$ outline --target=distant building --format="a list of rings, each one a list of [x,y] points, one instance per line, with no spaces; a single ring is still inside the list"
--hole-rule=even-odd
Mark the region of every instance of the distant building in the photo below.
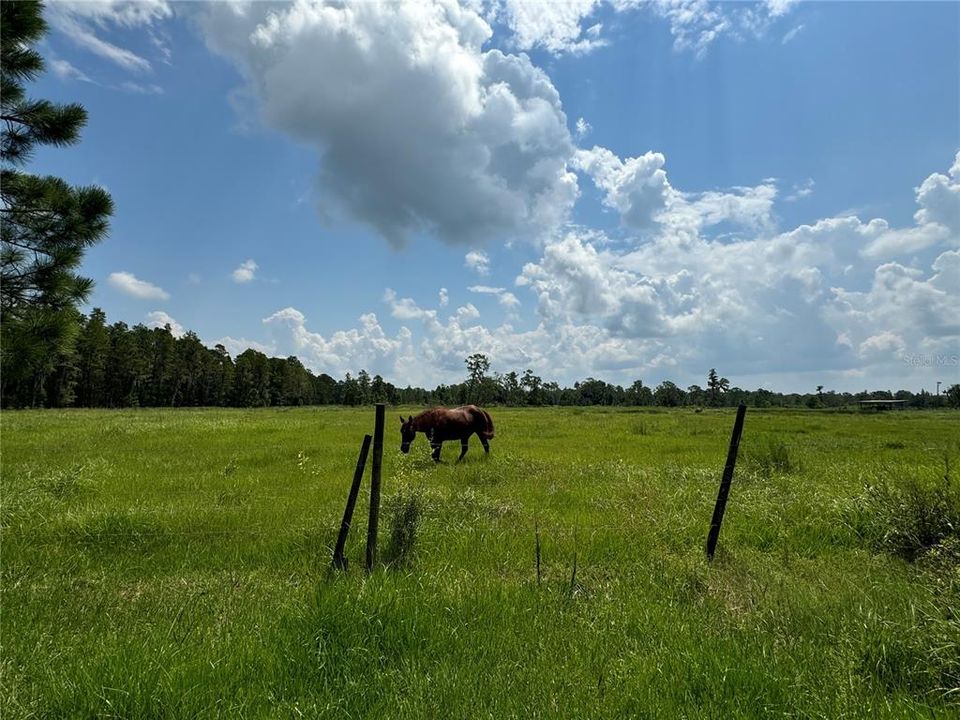
[[[902,410],[907,400],[879,399],[858,401],[861,410],[867,410],[880,411],[897,409]]]

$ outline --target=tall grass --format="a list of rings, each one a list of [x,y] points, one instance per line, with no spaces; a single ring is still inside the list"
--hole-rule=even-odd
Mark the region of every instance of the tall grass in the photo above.
[[[434,465],[422,440],[407,457],[398,452],[399,437],[388,436],[384,459],[383,564],[368,576],[360,568],[366,529],[367,483],[361,492],[347,549],[350,572],[328,570],[360,439],[373,425],[372,409],[306,409],[289,410],[170,410],[4,413],[0,475],[0,637],[0,716],[6,718],[517,717],[942,717],[957,713],[957,541],[941,522],[953,508],[937,449],[956,462],[955,415],[933,412],[867,416],[750,410],[744,433],[745,459],[735,478],[715,562],[705,562],[703,546],[733,420],[733,411],[640,413],[605,409],[492,409],[498,431],[488,458],[474,446],[463,463]]]

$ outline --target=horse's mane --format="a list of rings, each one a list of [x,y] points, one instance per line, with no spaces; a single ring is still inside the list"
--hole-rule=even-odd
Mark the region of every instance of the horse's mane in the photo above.
[[[425,410],[413,417],[413,426],[415,429],[419,429],[428,425],[432,426],[435,422],[437,415],[449,410],[445,407],[437,407]]]

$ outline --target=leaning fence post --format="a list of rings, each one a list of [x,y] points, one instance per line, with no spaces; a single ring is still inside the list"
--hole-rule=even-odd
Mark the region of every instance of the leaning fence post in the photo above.
[[[379,514],[382,460],[383,448],[385,416],[385,404],[379,402],[376,406],[376,413],[373,448],[371,486],[366,555],[366,567],[368,572],[372,571],[376,558],[376,550]]]
[[[371,435],[365,435],[363,440],[347,502],[341,524],[340,529],[333,556],[333,567],[338,569],[347,570],[348,561],[344,554],[344,549],[365,467],[371,440]]]
[[[742,403],[738,406],[737,414],[731,438],[726,462],[712,518],[706,546],[706,552],[708,560],[713,559],[719,535],[737,458],[739,445],[745,418],[746,405]]]

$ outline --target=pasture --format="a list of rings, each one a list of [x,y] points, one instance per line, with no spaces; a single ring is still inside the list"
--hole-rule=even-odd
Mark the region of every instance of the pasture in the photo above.
[[[284,410],[5,411],[2,420],[2,694],[1,717],[236,718],[380,718],[781,717],[860,718],[957,717],[960,710],[960,544],[955,523],[960,522],[958,414],[915,412],[870,415],[750,410],[716,560],[708,566],[703,549],[735,411],[490,408],[497,430],[487,458],[475,437],[463,463],[455,466],[457,443],[444,446],[444,464],[435,468],[423,436],[401,456],[398,415],[417,408],[388,408],[380,546],[385,565],[369,576],[362,572],[369,466],[347,547],[349,572],[330,572],[330,557],[362,436],[373,429],[373,409],[308,408]],[[541,581],[535,568],[535,525],[540,531]]]

